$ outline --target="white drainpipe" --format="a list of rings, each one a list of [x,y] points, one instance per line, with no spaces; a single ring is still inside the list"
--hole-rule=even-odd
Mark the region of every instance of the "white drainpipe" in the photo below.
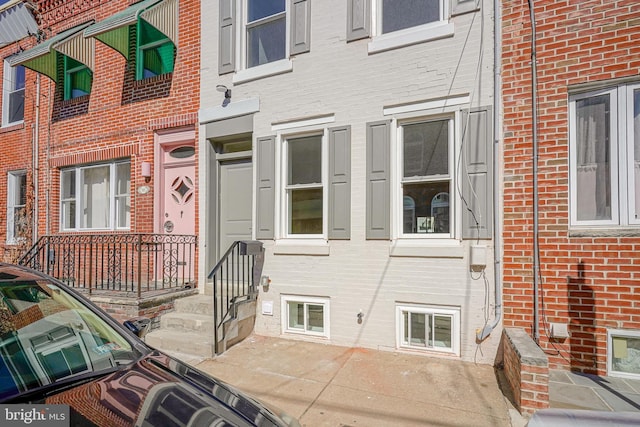
[[[494,141],[493,154],[493,163],[494,167],[493,186],[494,201],[493,212],[493,226],[494,234],[493,238],[494,248],[494,278],[495,308],[495,317],[492,323],[477,331],[477,336],[478,341],[482,341],[487,338],[500,322],[502,315],[502,240],[501,236],[502,228],[500,205],[501,183],[498,166],[501,159],[499,148],[501,129],[500,124],[501,114],[501,19],[500,0],[494,0],[494,91],[493,95],[494,103],[493,128]]]

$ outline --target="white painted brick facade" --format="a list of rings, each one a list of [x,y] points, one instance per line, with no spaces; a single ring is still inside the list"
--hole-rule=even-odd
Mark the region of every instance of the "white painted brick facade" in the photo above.
[[[365,240],[366,150],[365,139],[366,123],[395,118],[383,115],[383,108],[400,104],[421,102],[454,96],[468,95],[472,101],[459,108],[491,106],[493,102],[492,2],[481,2],[482,10],[453,17],[454,36],[372,54],[367,53],[368,39],[346,43],[347,2],[342,0],[322,0],[311,3],[311,51],[292,58],[293,68],[291,72],[233,85],[233,74],[218,76],[218,9],[203,2],[201,97],[201,111],[219,107],[224,97],[215,88],[218,83],[233,89],[232,103],[259,97],[260,109],[254,116],[254,138],[273,135],[272,123],[334,113],[336,121],[326,127],[351,125],[351,240],[330,240],[328,256],[274,255],[274,241],[265,241],[266,253],[264,271],[272,280],[269,292],[261,292],[258,309],[262,301],[273,301],[273,316],[259,315],[256,322],[256,333],[277,336],[282,334],[280,322],[280,294],[290,294],[326,297],[330,299],[330,342],[334,344],[392,350],[396,349],[396,303],[456,306],[461,308],[461,338],[460,351],[462,360],[493,363],[500,335],[499,327],[478,349],[475,339],[476,329],[485,326],[485,316],[492,322],[494,311],[494,281],[492,241],[482,241],[487,247],[487,266],[484,278],[469,270],[469,241],[458,241],[463,258],[415,257],[390,257],[390,242]],[[460,226],[461,203],[457,203],[457,226]],[[358,325],[357,314],[361,308],[364,314],[363,322]],[[206,209],[207,201],[201,200],[202,209]]]

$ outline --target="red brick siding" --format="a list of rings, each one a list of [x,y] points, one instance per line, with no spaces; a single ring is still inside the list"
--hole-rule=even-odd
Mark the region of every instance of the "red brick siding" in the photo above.
[[[509,339],[507,331],[503,331],[500,343],[503,371],[510,390],[512,394],[514,404],[523,415],[531,416],[536,410],[549,407],[549,389],[548,385],[549,377],[549,368],[547,364],[537,365],[531,364],[521,360],[520,354],[524,349],[518,349],[513,341]]]
[[[32,194],[32,129],[30,125],[33,121],[36,107],[35,92],[25,92],[24,115],[24,123],[6,127],[0,127],[0,261],[13,261],[18,256],[22,249],[14,245],[7,245],[7,195],[8,173],[15,171],[27,171],[27,182],[28,194]],[[26,49],[32,45],[32,41],[26,39],[0,48],[0,81],[4,83],[4,59],[17,53],[22,49]],[[27,85],[35,85],[35,75],[26,75]],[[2,111],[3,96],[0,91],[0,115]]]
[[[122,55],[99,41],[95,43],[95,62],[91,95],[64,102],[61,90],[48,78],[42,77],[42,106],[40,129],[41,146],[40,161],[42,183],[39,210],[39,233],[56,233],[59,229],[59,173],[61,167],[127,157],[131,158],[131,232],[154,232],[153,192],[155,176],[147,183],[140,173],[141,161],[154,163],[154,130],[188,126],[195,128],[197,137],[197,113],[199,106],[200,0],[180,0],[179,41],[173,73],[139,82],[134,80],[133,70]],[[127,7],[134,2],[127,0],[42,0],[37,2],[41,12],[40,25],[53,34],[78,24],[92,20],[100,21]],[[27,69],[27,93],[35,96],[35,73]],[[153,189],[149,194],[141,195],[135,191],[140,185],[148,185]],[[48,190],[48,207],[45,201],[45,186]],[[30,116],[29,126],[34,122]]]
[[[599,374],[606,373],[606,328],[623,328],[640,329],[640,300],[637,295],[640,284],[640,229],[624,237],[571,237],[569,230],[568,87],[582,83],[599,82],[640,75],[640,9],[636,1],[599,0],[595,1],[539,0],[534,3],[537,27],[539,180],[539,216],[541,283],[541,345],[549,355],[552,366]],[[527,2],[508,0],[502,2],[502,61],[504,136],[504,321],[505,327],[522,327],[531,333],[533,325],[533,228],[531,86],[531,28]],[[562,342],[549,343],[544,322],[569,323],[570,338]]]

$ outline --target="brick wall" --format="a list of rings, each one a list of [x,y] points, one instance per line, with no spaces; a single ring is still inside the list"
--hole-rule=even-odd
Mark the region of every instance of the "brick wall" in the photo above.
[[[0,127],[0,261],[10,262],[16,260],[23,248],[19,245],[7,245],[7,195],[8,173],[18,171],[27,171],[27,188],[29,198],[33,196],[32,183],[32,130],[29,124],[33,122],[36,108],[35,92],[25,93],[24,114],[24,122],[13,126]],[[17,53],[22,49],[26,49],[33,43],[29,40],[25,39],[0,48],[0,82],[5,82],[4,69],[4,59]],[[26,77],[28,85],[35,86],[35,75],[31,74]],[[0,115],[3,110],[2,86],[0,84]]]
[[[549,407],[549,373],[548,358],[535,344],[523,329],[507,328],[503,330],[501,345],[501,363],[506,381],[512,394],[514,406],[524,415],[531,416],[536,410]]]
[[[640,231],[633,229],[586,233],[577,233],[569,227],[569,192],[568,103],[569,89],[582,84],[606,84],[617,79],[638,77],[640,68],[640,9],[635,1],[572,1],[540,0],[535,2],[537,29],[538,101],[539,133],[539,216],[541,281],[540,344],[549,356],[552,367],[564,367],[579,371],[606,374],[606,328],[640,329],[640,304],[636,290],[640,283]],[[531,333],[533,325],[533,228],[531,86],[531,29],[527,1],[502,1],[504,140],[504,327],[521,327]],[[568,324],[571,337],[563,341],[550,341],[547,330],[549,321]]]
[[[89,296],[90,300],[118,321],[122,322],[139,316],[149,318],[151,322],[150,330],[156,329],[160,327],[160,317],[164,314],[173,311],[175,306],[175,300],[184,297],[196,294],[197,290],[192,289],[177,292],[138,299],[134,297],[128,298],[120,296],[105,296],[93,295]]]
[[[100,41],[95,42],[95,64],[90,96],[63,101],[61,89],[46,77],[42,77],[42,110],[40,126],[41,143],[40,164],[42,179],[39,209],[39,232],[54,234],[60,230],[59,194],[60,168],[92,162],[113,160],[124,157],[131,158],[131,232],[154,233],[154,197],[155,175],[149,183],[140,175],[141,162],[154,163],[154,131],[187,126],[197,129],[197,113],[199,105],[199,66],[200,0],[180,0],[179,31],[174,71],[167,75],[134,82],[134,69],[123,56]],[[66,1],[40,0],[38,4],[40,11],[40,24],[47,33],[56,34],[65,29],[90,20],[100,21],[129,6],[133,2],[128,0],[70,0]],[[27,94],[35,94],[35,72],[27,70]],[[136,189],[143,185],[152,187],[148,194],[138,194]],[[159,127],[157,123],[165,123],[166,127]]]

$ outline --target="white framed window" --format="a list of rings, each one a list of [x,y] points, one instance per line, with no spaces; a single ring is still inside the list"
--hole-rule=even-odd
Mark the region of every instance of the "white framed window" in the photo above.
[[[7,184],[7,244],[13,244],[18,243],[20,239],[25,237],[21,235],[27,224],[25,223],[26,219],[27,182],[27,176],[25,171],[17,171],[15,172],[9,172]]]
[[[640,379],[640,330],[632,330],[610,329],[607,332],[607,365],[608,375],[613,376]]]
[[[24,105],[25,83],[25,68],[20,65],[13,67],[9,64],[9,59],[4,60],[3,78],[2,123],[3,127],[23,122],[24,118]]]
[[[239,83],[293,71],[292,56],[310,51],[310,0],[220,0],[219,71],[222,74],[234,72],[232,83]]]
[[[130,161],[119,161],[103,164],[73,167],[61,170],[61,230],[66,231],[70,230],[113,229],[130,229]]]
[[[451,116],[398,122],[398,172],[396,198],[396,223],[397,235],[402,238],[446,238],[453,237],[454,211],[454,151],[454,120]]]
[[[142,80],[148,78],[173,72],[175,59],[175,46],[168,36],[142,19],[138,19],[137,23],[136,58],[136,80]]]
[[[397,348],[402,348],[433,351],[460,355],[460,309],[456,307],[440,307],[408,304],[396,306],[397,344]]]
[[[450,11],[449,6],[449,0],[376,0],[372,2],[373,28],[374,37],[369,46],[370,53],[453,35],[453,24],[449,22]]]
[[[245,27],[246,49],[246,67],[249,68],[285,59],[287,50],[287,39],[286,0],[246,0],[246,23]]]
[[[323,132],[306,135],[284,137],[282,147],[282,222],[283,238],[311,238],[326,237],[327,218],[326,163],[326,136]]]
[[[64,99],[67,100],[90,94],[92,82],[92,72],[87,66],[65,55],[63,58],[64,76]]]
[[[287,295],[283,295],[281,300],[282,328],[283,332],[330,338],[329,333],[330,306],[328,298]]]
[[[377,4],[379,8],[378,15],[378,20],[380,28],[379,33],[385,34],[401,30],[425,25],[440,22],[445,20],[446,5],[444,0],[379,0]]]
[[[640,225],[640,84],[630,84],[571,96],[569,106],[570,124],[570,177],[571,225],[591,227],[632,226]]]

